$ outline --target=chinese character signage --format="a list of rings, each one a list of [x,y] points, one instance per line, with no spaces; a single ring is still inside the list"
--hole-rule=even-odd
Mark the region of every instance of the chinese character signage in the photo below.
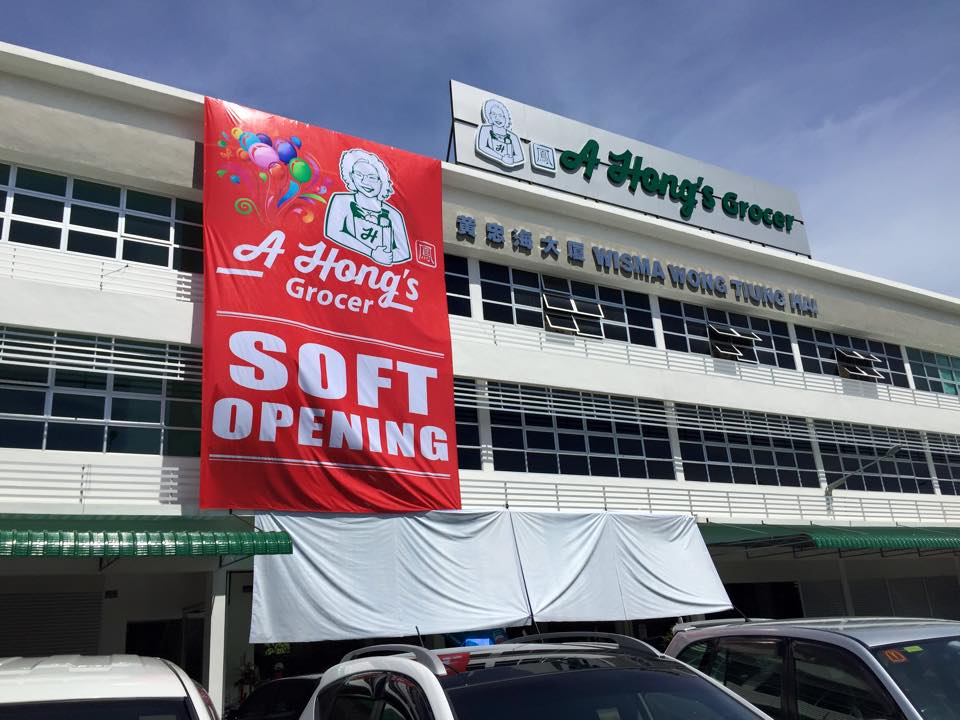
[[[397,512],[460,507],[455,441],[451,348],[445,301],[441,224],[441,175],[438,161],[209,98],[206,102],[204,212],[205,276],[203,427],[200,501],[202,507],[345,512]]]

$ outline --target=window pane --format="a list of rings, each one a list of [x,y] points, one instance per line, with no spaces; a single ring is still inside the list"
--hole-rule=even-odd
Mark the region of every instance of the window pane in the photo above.
[[[83,451],[102,452],[104,427],[100,425],[86,425],[82,424],[49,422],[48,427],[46,449],[51,450]]]
[[[123,250],[122,255],[123,259],[135,262],[139,262],[162,266],[167,266],[168,262],[168,248],[164,246],[136,242],[126,239],[123,244]]]
[[[17,171],[16,186],[20,188],[61,196],[65,196],[67,180],[66,177],[27,168],[19,167]]]
[[[146,454],[159,454],[161,433],[160,428],[109,427],[107,433],[107,452],[139,453]]]
[[[168,401],[166,409],[166,424],[171,426],[186,427],[200,427],[201,421],[201,404],[196,402],[188,402]]]
[[[159,395],[162,391],[162,381],[157,378],[146,378],[133,376],[115,375],[113,387],[114,391],[121,392],[127,392]]]
[[[111,419],[121,421],[148,422],[160,422],[160,413],[161,404],[159,400],[151,400],[115,397],[112,401],[111,412]]]
[[[120,188],[84,180],[75,179],[73,185],[73,197],[79,200],[114,206],[119,206],[121,194]]]
[[[61,229],[56,227],[48,227],[20,221],[12,221],[9,233],[9,241],[56,249],[60,248]]]
[[[106,389],[107,381],[107,375],[102,373],[87,372],[70,370],[56,369],[54,379],[54,385],[61,387],[70,387],[92,389]]]
[[[167,397],[171,397],[191,399],[195,399],[199,400],[201,396],[201,382],[179,381],[175,381],[167,380]]]
[[[180,199],[175,199],[175,215],[177,219],[195,223],[202,224],[203,220],[202,204],[198,202]]]
[[[0,363],[0,380],[6,382],[40,384],[46,384],[48,381],[48,368],[42,368]]]
[[[133,190],[127,190],[126,208],[132,210],[170,217],[171,199]]]
[[[864,718],[896,718],[900,716],[885,692],[857,658],[847,651],[841,649],[813,643],[796,642],[793,647],[798,716],[802,720],[822,720],[827,717],[836,720],[860,720]]]
[[[783,654],[781,640],[725,638],[718,641],[716,651],[710,667],[703,670],[709,675],[774,718],[782,717],[782,688]]]
[[[17,194],[14,196],[13,209],[14,214],[52,221],[62,221],[64,206],[63,202],[30,196],[28,195]]]
[[[164,453],[167,455],[189,457],[198,457],[200,453],[200,435],[199,431],[178,430],[167,430],[165,433],[165,448]]]
[[[0,447],[36,449],[42,449],[44,422],[22,420],[0,419]]]
[[[170,235],[169,230],[169,223],[163,221],[139,217],[140,216],[129,215],[125,216],[124,235],[139,235],[152,238],[164,240],[169,240]]]
[[[9,180],[9,166],[0,162],[0,184],[8,184]]]
[[[114,258],[116,254],[116,238],[71,230],[68,235],[67,248],[68,251],[94,255],[109,258]]]
[[[92,395],[79,395],[60,393],[54,393],[51,414],[56,417],[77,418],[104,418],[105,397]]]
[[[43,415],[44,411],[45,392],[37,390],[0,389],[0,412],[5,413],[32,415]]]
[[[118,229],[119,217],[119,213],[78,205],[71,206],[70,220],[70,224],[110,231],[115,231]]]
[[[203,227],[178,223],[175,226],[175,231],[174,240],[175,244],[190,248],[198,249],[202,249],[203,245]]]

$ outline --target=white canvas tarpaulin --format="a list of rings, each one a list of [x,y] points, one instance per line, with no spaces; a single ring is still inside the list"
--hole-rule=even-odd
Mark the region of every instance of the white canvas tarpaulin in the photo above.
[[[455,632],[529,624],[531,617],[544,621],[626,620],[709,613],[731,606],[692,516],[656,516],[624,512],[578,513],[497,511],[443,511],[394,516],[268,514],[256,518],[259,529],[287,531],[293,540],[293,555],[256,556],[250,642],[294,642]]]

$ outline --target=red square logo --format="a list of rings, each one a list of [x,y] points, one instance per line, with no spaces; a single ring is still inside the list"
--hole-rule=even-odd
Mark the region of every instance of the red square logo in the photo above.
[[[425,266],[433,268],[437,268],[437,258],[435,246],[428,242],[419,239],[416,244],[416,256],[417,262]]]

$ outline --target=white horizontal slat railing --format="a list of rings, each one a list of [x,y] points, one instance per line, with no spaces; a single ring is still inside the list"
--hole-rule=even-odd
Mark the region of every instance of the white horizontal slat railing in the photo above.
[[[100,258],[0,242],[0,276],[21,280],[35,281],[102,291],[143,295],[186,302],[203,302],[203,275],[131,263],[121,260]]]
[[[581,358],[602,360],[642,367],[714,376],[722,376],[750,382],[811,391],[875,399],[960,412],[960,396],[919,391],[878,383],[872,383],[773,367],[724,360],[705,355],[673,351],[613,341],[551,333],[538,329],[451,316],[450,320],[452,337],[457,340]]]
[[[960,497],[837,491],[831,501],[818,489],[769,488],[668,481],[606,482],[587,479],[555,481],[543,476],[535,480],[484,476],[474,471],[466,471],[461,479],[461,492],[464,508],[498,507],[550,510],[631,510],[644,512],[692,514],[704,518],[753,518],[758,520],[801,521],[831,520],[838,521],[945,524],[960,522]],[[191,509],[197,506],[199,485],[199,464],[196,458],[161,458],[155,465],[105,462],[57,462],[22,460],[9,456],[0,458],[0,512],[20,512],[24,506],[55,506],[79,513],[85,508],[115,508],[117,512],[149,512],[151,508],[178,506]]]

